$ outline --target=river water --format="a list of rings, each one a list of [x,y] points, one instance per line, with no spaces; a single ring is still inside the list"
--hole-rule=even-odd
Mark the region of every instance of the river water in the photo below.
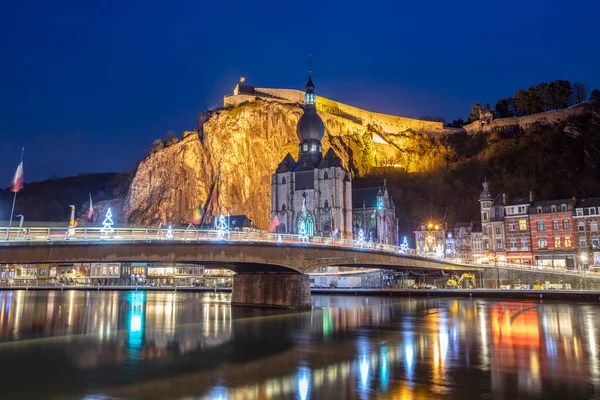
[[[597,304],[440,298],[398,298],[347,296],[313,296],[313,310],[294,313],[282,310],[230,307],[228,294],[155,292],[0,291],[0,399],[77,399],[84,398],[197,399],[481,399],[577,399],[600,398],[600,323]]]

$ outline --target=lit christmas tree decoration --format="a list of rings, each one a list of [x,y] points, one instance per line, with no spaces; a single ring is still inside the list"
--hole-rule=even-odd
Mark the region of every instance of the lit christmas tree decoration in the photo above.
[[[357,240],[360,247],[363,247],[365,243],[365,235],[363,229],[361,228],[358,233],[358,238]]]
[[[300,222],[299,235],[300,239],[307,242],[308,238],[305,222],[304,219]]]
[[[226,239],[226,236],[228,236],[229,232],[228,226],[225,218],[222,213],[219,217],[217,227],[217,238],[218,240],[222,240]]]
[[[103,227],[100,231],[105,235],[109,234],[114,232],[114,229],[111,227],[115,224],[114,223],[112,219],[112,212],[110,208],[108,208],[107,212],[106,212],[104,221],[103,222]]]
[[[405,236],[401,245],[400,246],[400,252],[405,253],[407,253],[409,249],[408,240],[407,242],[407,237]]]
[[[173,239],[173,233],[172,226],[169,225],[167,230],[166,237],[168,239]]]

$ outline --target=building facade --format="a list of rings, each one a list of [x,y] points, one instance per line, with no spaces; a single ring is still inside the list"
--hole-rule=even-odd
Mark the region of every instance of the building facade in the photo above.
[[[533,192],[529,191],[529,195],[521,196],[508,196],[503,194],[504,211],[505,253],[506,262],[509,264],[518,264],[531,265],[533,260],[533,255],[531,247],[529,213],[530,207],[534,199]]]
[[[486,179],[483,183],[483,190],[479,198],[480,205],[482,229],[483,251],[492,257],[496,258],[505,256],[505,250],[504,245],[505,241],[504,228],[504,195],[501,194],[492,199],[489,189],[489,184]]]
[[[557,200],[537,201],[532,204],[530,211],[531,241],[535,265],[548,268],[575,269],[576,245],[573,229],[573,211],[574,199]]]
[[[311,76],[309,75],[304,98],[304,112],[297,124],[297,135],[301,141],[298,162],[288,153],[272,176],[272,191],[271,218],[278,218],[277,232],[298,234],[303,226],[308,236],[336,236],[338,231],[342,238],[352,238],[353,227],[352,218],[352,183],[351,176],[344,166],[342,161],[331,147],[323,157],[321,143],[324,133],[324,125],[316,110],[316,97]]]
[[[416,231],[414,231],[415,236],[416,252],[417,255],[429,257],[444,258],[446,250],[445,246],[446,236],[446,229],[441,225],[427,224],[429,225],[420,225]]]
[[[352,189],[352,217],[354,225],[353,231],[354,237],[358,237],[358,232],[361,228],[365,234],[365,240],[375,243],[394,245],[398,245],[398,222],[396,218],[394,202],[388,192],[386,180],[384,179],[382,187],[376,187],[356,189]]]
[[[600,198],[586,198],[576,200],[574,208],[573,218],[575,245],[577,248],[577,255],[579,267],[584,269],[588,268],[593,269],[600,268],[600,236],[599,232],[600,218]]]

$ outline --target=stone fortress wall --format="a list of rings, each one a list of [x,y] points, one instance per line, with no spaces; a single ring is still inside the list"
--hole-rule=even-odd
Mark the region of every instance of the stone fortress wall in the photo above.
[[[443,134],[449,133],[449,131],[445,130],[441,122],[426,121],[367,111],[329,99],[323,97],[317,96],[317,110],[321,112],[328,113],[348,120],[352,122],[365,127],[368,125],[379,125],[385,134],[395,134],[409,130],[423,132],[436,136]],[[302,104],[304,100],[304,92],[293,89],[283,89],[261,88],[251,86],[237,85],[232,96],[224,96],[224,106],[236,106],[242,103],[254,101],[256,97],[290,103],[295,103]]]
[[[571,117],[586,113],[585,103],[569,108],[517,117],[502,118],[494,119],[488,123],[482,120],[478,120],[462,127],[470,135],[477,133],[487,133],[527,129],[536,124],[547,125],[554,125]]]

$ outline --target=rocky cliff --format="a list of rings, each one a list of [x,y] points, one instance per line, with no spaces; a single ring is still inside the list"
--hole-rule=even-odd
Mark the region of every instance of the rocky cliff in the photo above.
[[[224,213],[248,215],[260,229],[266,229],[269,223],[271,175],[288,151],[297,159],[299,141],[296,132],[296,124],[302,113],[301,106],[297,104],[257,99],[251,102],[201,113],[198,118],[198,132],[186,132],[181,140],[173,140],[166,147],[160,146],[140,163],[128,193],[124,200],[122,214],[129,223],[154,224],[160,219],[169,224],[188,224],[194,209],[205,202],[212,183],[220,175],[218,209]],[[450,148],[423,132],[408,130],[393,134],[385,133],[380,125],[364,126],[342,116],[320,113],[326,128],[323,144],[324,153],[332,146],[355,176],[365,176],[375,167],[389,167],[408,172],[423,172],[442,166],[453,153]]]

